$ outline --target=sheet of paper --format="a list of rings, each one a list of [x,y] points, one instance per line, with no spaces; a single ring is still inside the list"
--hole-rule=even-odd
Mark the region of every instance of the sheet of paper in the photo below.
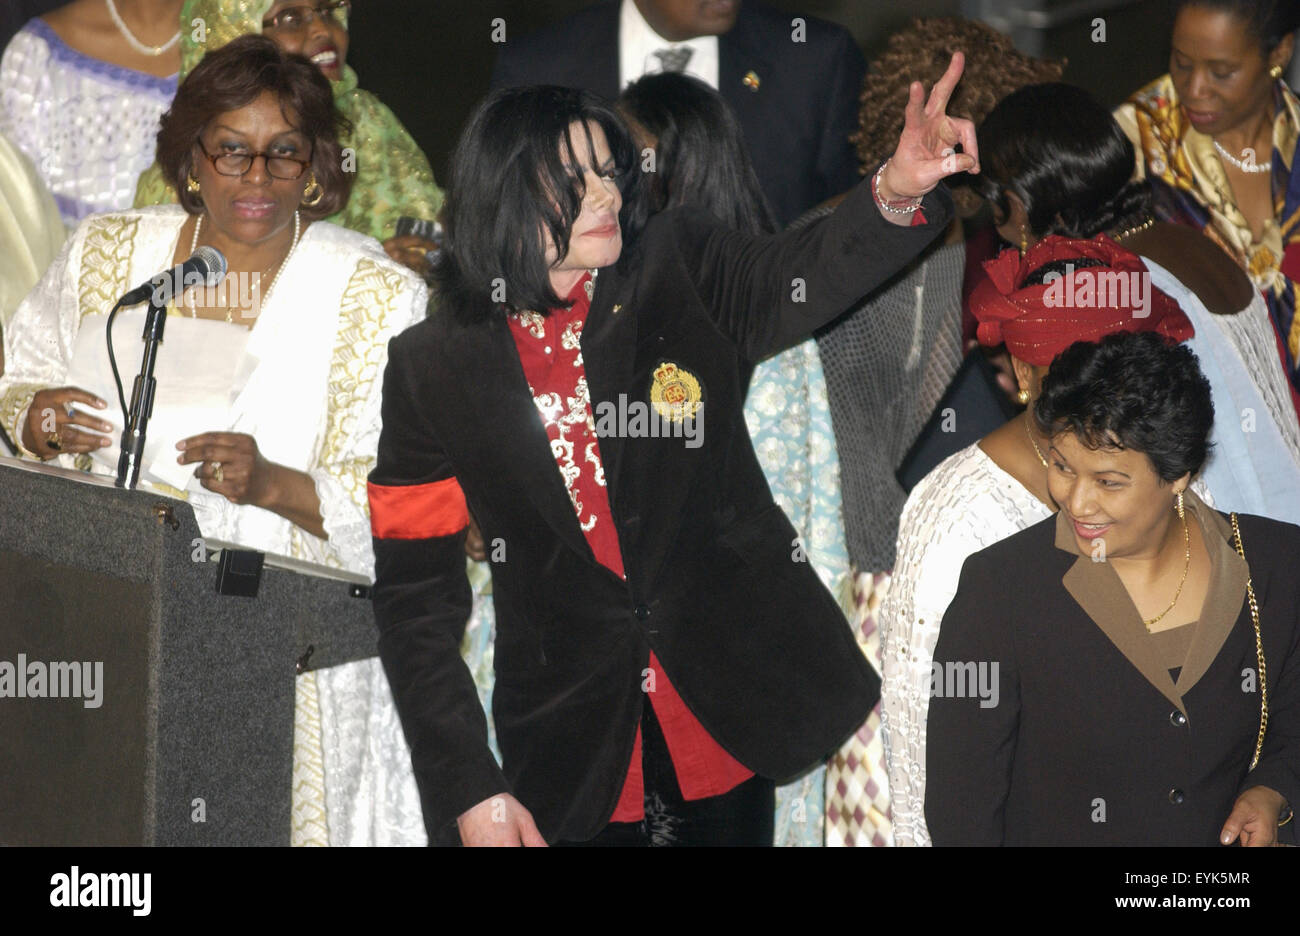
[[[193,476],[196,464],[178,465],[175,445],[179,440],[205,432],[231,430],[231,406],[258,362],[246,353],[250,330],[237,325],[182,316],[168,316],[154,372],[157,383],[153,412],[148,424],[140,478],[182,489],[203,490]],[[114,426],[110,434],[112,445],[94,452],[92,458],[116,472],[120,449],[120,438],[124,420],[107,353],[106,315],[85,316],[76,340],[66,383],[96,394],[110,404],[105,411],[90,410]],[[120,311],[113,325],[114,352],[128,406],[143,357],[144,308]]]

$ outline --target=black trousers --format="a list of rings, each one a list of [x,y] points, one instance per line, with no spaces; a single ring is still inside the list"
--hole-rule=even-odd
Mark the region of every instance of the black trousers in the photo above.
[[[640,822],[608,824],[595,838],[582,842],[556,842],[555,845],[635,847],[728,846],[772,846],[774,833],[775,783],[756,775],[723,795],[690,801],[683,798],[660,726],[648,697],[644,703],[641,723],[642,739],[642,762],[645,797],[645,818]]]

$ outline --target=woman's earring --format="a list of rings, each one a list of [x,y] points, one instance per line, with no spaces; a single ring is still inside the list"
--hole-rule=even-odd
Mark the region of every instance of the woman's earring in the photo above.
[[[186,187],[187,193],[196,194],[200,192],[201,187],[199,182],[192,173],[187,176]]]
[[[1180,491],[1176,497],[1176,509],[1180,520],[1184,520],[1184,503],[1183,492]]]
[[[1270,68],[1269,73],[1270,77],[1276,80],[1280,79],[1284,73],[1281,65],[1275,65]]]
[[[319,204],[322,200],[325,194],[323,189],[313,172],[309,178],[309,182],[304,191],[304,196],[301,202],[302,207],[312,208]]]
[[[1028,390],[1021,388],[1017,394],[1017,400],[1021,406],[1026,406],[1030,401],[1030,394]]]
[[[1020,233],[1019,250],[1022,257],[1026,254],[1028,249],[1027,232],[1025,226],[1022,224],[1020,228]]]

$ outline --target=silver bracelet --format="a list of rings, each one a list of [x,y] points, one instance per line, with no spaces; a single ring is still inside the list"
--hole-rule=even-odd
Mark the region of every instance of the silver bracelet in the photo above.
[[[924,197],[917,197],[897,200],[892,202],[884,199],[879,192],[879,182],[890,159],[886,159],[877,171],[871,183],[873,197],[878,207],[883,211],[894,214],[903,215],[912,213],[920,208]]]

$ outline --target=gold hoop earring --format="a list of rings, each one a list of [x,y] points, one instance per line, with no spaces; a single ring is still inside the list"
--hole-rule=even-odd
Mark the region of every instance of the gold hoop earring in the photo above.
[[[1283,72],[1282,66],[1274,64],[1269,71],[1269,76],[1275,80],[1281,79]]]
[[[304,197],[300,204],[304,207],[309,208],[315,207],[322,201],[325,194],[322,187],[313,172],[304,191]]]
[[[201,188],[199,181],[191,173],[187,176],[186,187],[187,193],[196,194],[200,192]]]
[[[1184,520],[1184,501],[1183,492],[1179,491],[1176,497],[1176,510],[1180,520]]]
[[[1030,394],[1028,390],[1021,388],[1017,394],[1017,400],[1021,406],[1029,405],[1030,400]]]

